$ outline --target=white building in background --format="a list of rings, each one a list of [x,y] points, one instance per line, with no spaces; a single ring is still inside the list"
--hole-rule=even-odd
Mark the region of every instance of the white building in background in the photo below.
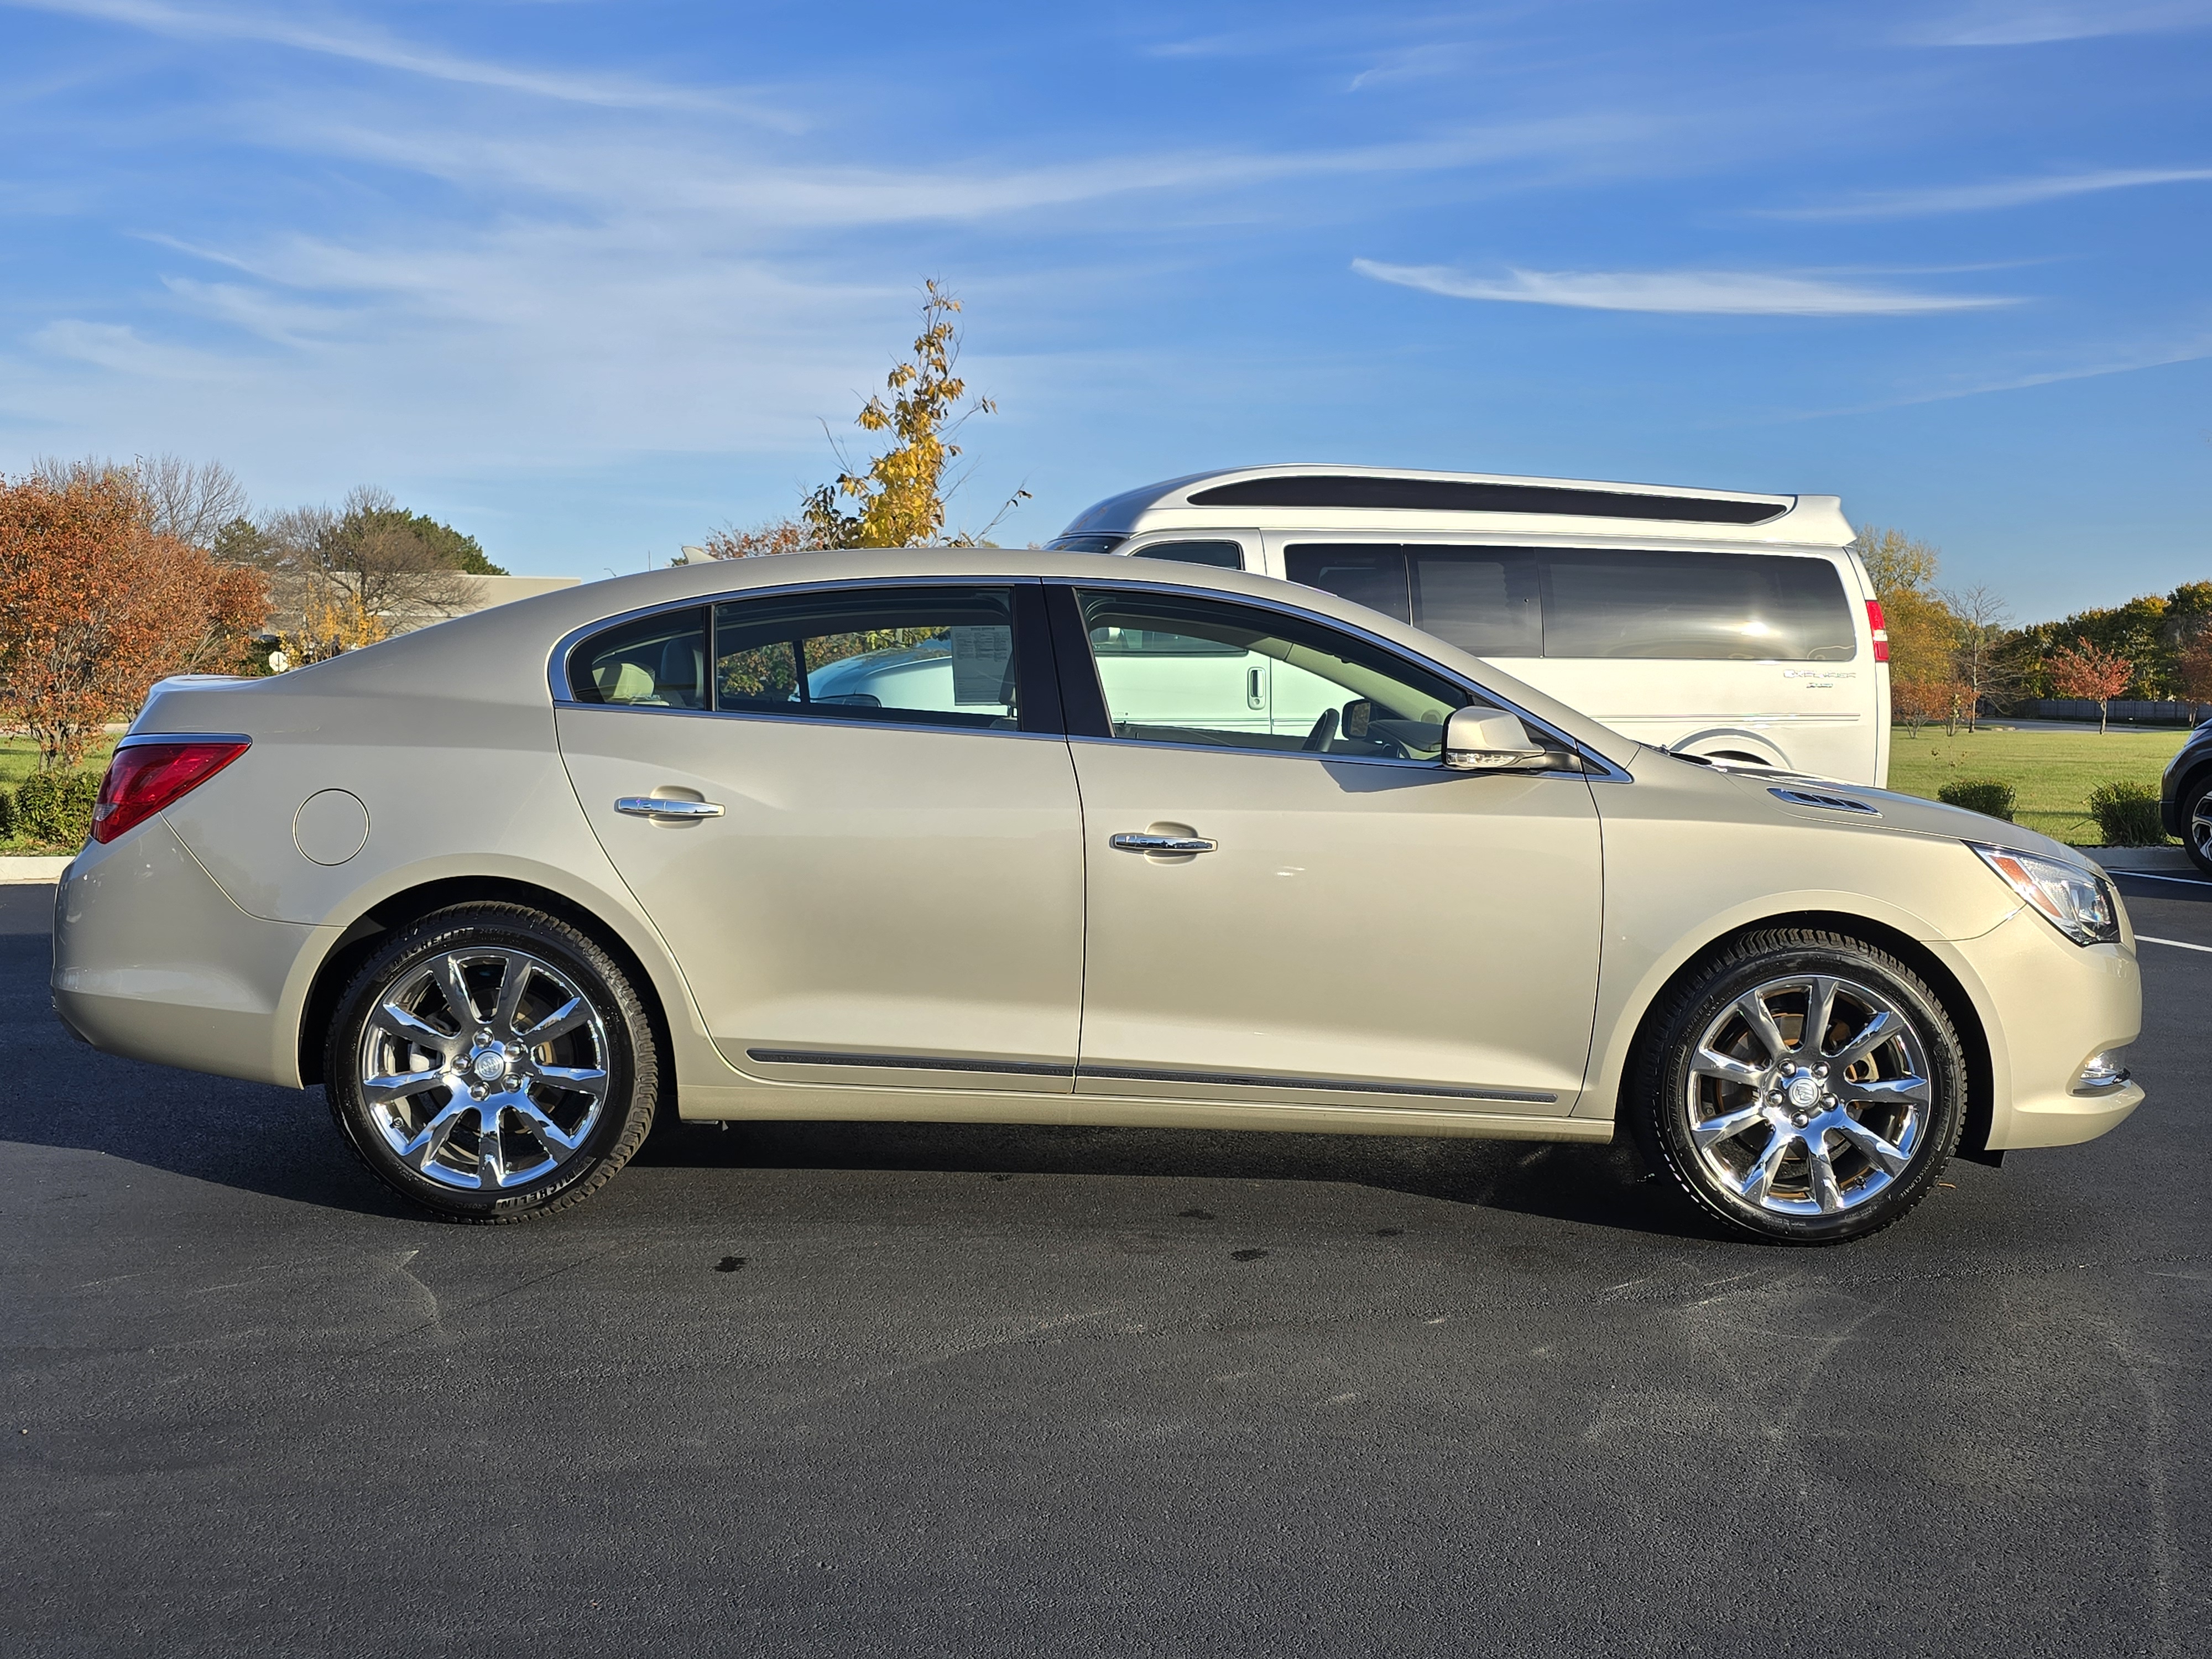
[[[479,600],[458,614],[464,614],[579,585],[582,579],[574,576],[499,575],[473,578],[479,590]]]

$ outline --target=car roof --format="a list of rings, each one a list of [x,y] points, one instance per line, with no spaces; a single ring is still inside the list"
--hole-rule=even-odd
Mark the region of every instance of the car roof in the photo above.
[[[292,689],[304,695],[373,695],[383,684],[420,686],[428,678],[457,699],[540,707],[550,699],[548,672],[551,652],[572,634],[634,612],[777,588],[857,581],[972,578],[985,580],[1030,578],[1187,589],[1291,607],[1360,629],[1485,688],[1624,765],[1639,745],[1442,640],[1324,591],[1247,573],[1105,555],[978,547],[931,547],[889,550],[837,550],[695,562],[571,586],[438,623],[319,664],[252,684],[276,692]]]
[[[1583,479],[1296,463],[1194,473],[1129,490],[1093,504],[1072,520],[1062,534],[1121,534],[1226,528],[1437,532],[1553,538],[1647,539],[1842,547],[1854,534],[1835,495],[1759,494]]]

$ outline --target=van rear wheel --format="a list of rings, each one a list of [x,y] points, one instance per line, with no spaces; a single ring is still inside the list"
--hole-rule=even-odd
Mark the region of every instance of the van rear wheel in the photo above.
[[[635,1153],[653,1121],[659,1066],[649,1022],[621,968],[592,939],[562,921],[520,905],[478,904],[440,912],[397,933],[360,970],[343,997],[327,1041],[323,1073],[331,1109],[341,1132],[374,1175],[410,1200],[446,1218],[477,1223],[518,1221],[571,1206],[600,1188]]]
[[[1928,1193],[1955,1146],[1965,1115],[1965,1066],[1959,1036],[1933,992],[1900,961],[1861,941],[1823,931],[1772,930],[1744,936],[1723,951],[1673,994],[1640,1066],[1636,1130],[1648,1158],[1666,1168],[1694,1206],[1737,1232],[1778,1243],[1833,1243],[1864,1237],[1898,1220]]]

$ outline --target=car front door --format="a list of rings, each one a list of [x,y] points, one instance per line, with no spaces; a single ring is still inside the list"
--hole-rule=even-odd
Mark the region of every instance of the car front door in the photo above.
[[[570,700],[556,711],[561,750],[585,811],[610,858],[670,945],[720,1052],[739,1071],[776,1082],[1069,1091],[1079,1016],[1083,916],[1079,806],[1042,629],[1040,586],[1006,582],[848,586],[742,596],[624,623],[580,643],[569,654]]]
[[[1300,614],[1178,591],[1106,584],[1049,589],[1085,820],[1087,947],[1079,1093],[1564,1116],[1576,1103],[1590,1048],[1601,927],[1601,874],[1598,823],[1589,778],[1568,768],[1533,774],[1460,773],[1442,765],[1442,726],[1451,708],[1483,701],[1440,673],[1377,643]],[[1148,716],[1147,654],[1190,663],[1211,651],[1269,665],[1270,725],[1256,729],[1238,678],[1224,678],[1218,708],[1182,708],[1174,725]]]

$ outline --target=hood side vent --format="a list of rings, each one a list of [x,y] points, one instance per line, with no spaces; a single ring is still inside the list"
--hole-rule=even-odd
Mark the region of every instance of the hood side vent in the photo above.
[[[1878,809],[1868,803],[1853,799],[1790,788],[1772,787],[1767,793],[1786,804],[1878,817],[1881,816]]]

